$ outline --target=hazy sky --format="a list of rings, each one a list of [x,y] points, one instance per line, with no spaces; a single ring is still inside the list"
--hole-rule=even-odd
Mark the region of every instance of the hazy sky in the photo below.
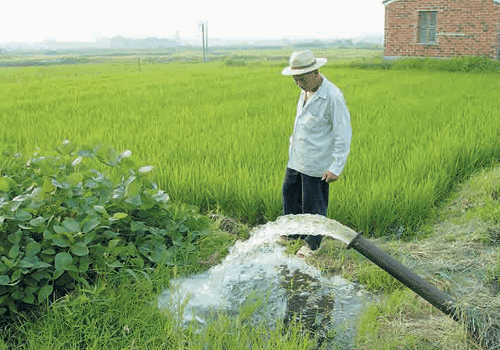
[[[382,34],[384,29],[384,7],[381,0],[255,0],[240,1],[236,0],[140,0],[136,1],[98,0],[73,1],[68,0],[1,0],[0,42],[38,42],[50,38],[61,42],[74,41],[94,41],[96,37],[131,36],[150,36],[174,38],[177,30],[182,38],[195,39],[200,36],[198,22],[208,20],[209,38],[284,38],[301,37],[318,38],[345,37],[372,34]]]

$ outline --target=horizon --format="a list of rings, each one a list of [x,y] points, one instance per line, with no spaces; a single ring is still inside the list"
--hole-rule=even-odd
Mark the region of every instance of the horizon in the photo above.
[[[273,40],[301,38],[305,37],[311,40],[321,40],[367,36],[378,36],[383,35],[385,8],[381,0],[357,0],[343,1],[319,0],[314,4],[314,8],[309,5],[300,7],[281,0],[270,2],[263,0],[254,0],[250,3],[239,7],[229,0],[213,0],[209,3],[196,0],[188,2],[165,3],[158,0],[144,0],[138,5],[130,6],[116,0],[101,1],[97,0],[87,0],[86,4],[68,3],[63,0],[47,0],[43,2],[31,0],[23,2],[9,2],[3,5],[4,18],[0,22],[0,43],[42,43],[46,41],[54,41],[63,43],[76,42],[97,42],[103,38],[122,36],[126,38],[181,38],[188,41],[201,40],[200,22],[208,23],[208,37],[217,40]]]
[[[331,42],[347,40],[366,39],[370,38],[375,39],[384,39],[384,32],[380,33],[361,33],[358,35],[336,36],[320,38],[307,36],[299,37],[221,37],[209,37],[209,41],[212,43],[232,43],[239,42],[243,44],[264,43],[279,43],[283,44],[287,42],[293,43],[312,42]],[[27,45],[40,44],[68,44],[72,43],[77,44],[87,44],[108,42],[115,39],[122,38],[126,40],[149,40],[147,39],[166,40],[176,42],[183,44],[199,44],[201,46],[201,39],[195,39],[188,37],[180,37],[176,38],[171,36],[167,37],[134,35],[127,36],[121,35],[117,35],[112,37],[103,37],[90,41],[82,41],[78,40],[70,41],[60,41],[55,38],[47,38],[42,41],[20,41],[0,42],[0,45],[7,44],[23,44]]]

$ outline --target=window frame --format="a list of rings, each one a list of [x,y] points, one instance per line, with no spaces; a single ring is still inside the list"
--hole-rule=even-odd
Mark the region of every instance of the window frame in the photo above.
[[[417,43],[424,45],[438,45],[437,36],[437,18],[438,10],[419,10],[418,13],[417,38]],[[434,40],[430,41],[432,36]]]

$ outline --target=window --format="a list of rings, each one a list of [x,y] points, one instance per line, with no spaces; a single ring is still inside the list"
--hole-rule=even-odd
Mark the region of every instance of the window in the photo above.
[[[432,44],[436,44],[436,38],[437,16],[437,11],[419,11],[418,35],[418,39],[419,43]]]

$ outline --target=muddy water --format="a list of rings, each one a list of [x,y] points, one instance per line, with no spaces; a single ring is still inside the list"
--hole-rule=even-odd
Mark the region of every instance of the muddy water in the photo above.
[[[279,318],[287,324],[295,319],[303,321],[308,330],[324,340],[335,342],[336,348],[349,349],[355,335],[355,320],[371,297],[360,285],[348,281],[338,276],[330,277],[323,276],[317,269],[309,265],[302,259],[284,254],[284,247],[277,243],[281,235],[308,234],[333,236],[347,244],[356,236],[355,232],[334,221],[320,216],[304,214],[305,215],[288,215],[253,229],[248,240],[237,242],[222,263],[201,274],[173,280],[170,287],[159,298],[159,308],[170,308],[182,323],[196,322],[201,328],[211,317],[217,317],[218,312],[236,316],[243,306],[253,302],[257,307],[249,318],[249,322],[266,322],[271,328]]]

